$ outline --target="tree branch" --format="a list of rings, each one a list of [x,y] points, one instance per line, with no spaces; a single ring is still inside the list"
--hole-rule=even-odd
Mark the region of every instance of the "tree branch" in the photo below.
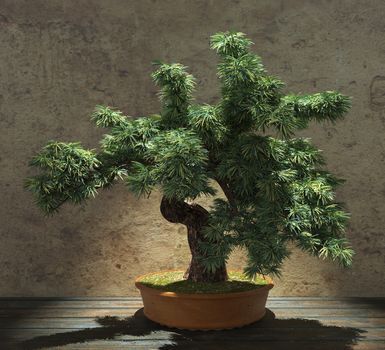
[[[202,227],[206,223],[208,219],[209,213],[206,209],[201,206],[197,204],[189,204],[183,201],[167,199],[164,195],[161,202],[160,210],[164,218],[170,222],[175,223],[180,223],[192,227]]]
[[[215,178],[215,179],[220,186],[226,197],[230,205],[232,213],[234,214],[238,213],[237,202],[234,194],[229,186],[226,181],[222,180],[218,178]]]

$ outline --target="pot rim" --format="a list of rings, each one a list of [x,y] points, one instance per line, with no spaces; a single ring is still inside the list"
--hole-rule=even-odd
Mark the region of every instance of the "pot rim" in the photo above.
[[[240,297],[243,297],[265,293],[274,287],[273,280],[268,276],[263,276],[264,279],[268,281],[268,284],[259,287],[251,290],[237,292],[215,293],[182,293],[166,291],[157,288],[153,288],[143,285],[140,280],[146,276],[167,272],[183,272],[183,270],[164,270],[140,275],[135,279],[135,286],[139,289],[161,297],[175,298],[186,299],[228,299]]]

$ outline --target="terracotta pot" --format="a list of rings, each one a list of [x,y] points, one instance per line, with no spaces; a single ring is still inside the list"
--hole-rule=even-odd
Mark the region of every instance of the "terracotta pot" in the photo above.
[[[145,276],[139,276],[135,283],[136,287],[140,290],[144,306],[144,313],[147,318],[162,325],[183,329],[196,330],[210,330],[229,329],[244,326],[259,320],[266,314],[265,306],[269,291],[273,286],[272,280],[268,277],[266,277],[268,284],[264,286],[248,291],[230,293],[190,294],[184,294],[164,291],[145,286],[139,281]]]

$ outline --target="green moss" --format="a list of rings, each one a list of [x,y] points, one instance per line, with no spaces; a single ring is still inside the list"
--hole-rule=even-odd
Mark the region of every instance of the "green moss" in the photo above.
[[[238,292],[257,289],[269,283],[262,277],[257,277],[252,280],[248,278],[241,272],[229,272],[229,279],[224,282],[209,283],[199,282],[194,282],[183,279],[184,271],[173,271],[169,272],[161,272],[144,276],[139,280],[142,284],[150,288],[160,289],[160,290],[165,291],[183,293],[225,293]]]

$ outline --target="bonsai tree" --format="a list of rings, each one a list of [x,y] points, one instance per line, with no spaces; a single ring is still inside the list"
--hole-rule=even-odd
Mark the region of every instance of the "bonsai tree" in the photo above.
[[[234,247],[243,247],[248,257],[245,273],[249,276],[260,274],[278,274],[283,261],[289,254],[287,244],[292,241],[303,250],[319,257],[335,260],[346,266],[351,264],[353,252],[344,235],[348,215],[335,200],[335,187],[344,181],[325,170],[321,152],[306,138],[294,138],[294,132],[307,127],[310,122],[335,122],[343,117],[350,105],[349,98],[333,90],[309,95],[282,94],[283,83],[274,76],[268,75],[257,55],[248,50],[252,43],[243,33],[224,32],[211,36],[211,47],[219,54],[218,75],[221,85],[222,98],[214,105],[193,103],[195,80],[182,64],[156,63],[157,68],[151,76],[160,90],[159,95],[162,108],[160,114],[134,119],[111,107],[97,106],[92,116],[96,126],[110,129],[103,137],[98,151],[84,149],[80,143],[49,142],[31,161],[31,165],[40,169],[40,173],[28,179],[26,185],[36,196],[37,204],[47,213],[55,213],[66,201],[78,204],[96,195],[100,189],[111,186],[119,178],[126,182],[128,190],[139,196],[148,196],[155,188],[163,193],[159,210],[167,221],[185,225],[192,259],[184,277],[192,281],[207,282],[225,281],[227,277],[226,262]],[[200,196],[215,196],[212,207],[207,209],[193,201]],[[217,194],[220,186],[224,195]]]

